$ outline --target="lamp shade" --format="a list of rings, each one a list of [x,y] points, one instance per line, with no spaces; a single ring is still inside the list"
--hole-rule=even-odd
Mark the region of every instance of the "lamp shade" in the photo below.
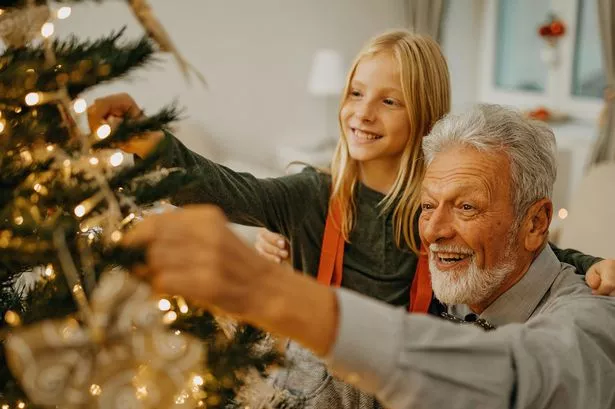
[[[308,85],[308,90],[311,94],[321,96],[336,95],[340,94],[344,86],[344,69],[341,55],[337,51],[329,49],[322,49],[317,51],[313,58]]]

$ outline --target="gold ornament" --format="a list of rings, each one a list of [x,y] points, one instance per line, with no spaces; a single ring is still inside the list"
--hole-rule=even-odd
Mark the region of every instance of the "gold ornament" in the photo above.
[[[170,408],[182,409],[195,408],[202,396],[198,387],[199,376],[204,360],[203,344],[198,340],[167,328],[162,321],[162,314],[149,286],[133,278],[124,272],[109,272],[103,276],[91,299],[92,324],[87,328],[80,327],[75,319],[54,320],[12,329],[6,341],[6,354],[9,367],[33,403],[74,409],[88,408],[111,409],[119,408],[136,409]]]
[[[175,58],[183,75],[188,79],[191,70],[203,84],[207,84],[201,73],[182,56],[165,29],[156,16],[147,0],[127,0],[129,5],[135,16],[151,38],[157,43],[161,51],[171,53]]]
[[[14,9],[0,15],[0,37],[7,46],[18,47],[23,47],[29,42],[41,35],[41,29],[50,17],[50,11],[48,6],[43,5],[30,7],[23,9]]]

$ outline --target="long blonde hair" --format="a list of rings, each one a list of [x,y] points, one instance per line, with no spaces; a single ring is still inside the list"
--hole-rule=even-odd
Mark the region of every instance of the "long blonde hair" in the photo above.
[[[348,74],[340,108],[340,115],[350,89],[350,84],[358,64],[363,57],[382,52],[390,52],[399,66],[403,96],[409,120],[411,134],[402,154],[400,165],[394,184],[383,200],[383,212],[394,207],[393,220],[396,243],[401,249],[403,240],[410,249],[418,253],[419,247],[414,234],[416,218],[420,205],[419,201],[420,187],[424,173],[424,165],[421,149],[422,138],[428,134],[433,124],[450,110],[450,83],[447,63],[438,44],[430,37],[401,30],[382,33],[368,42],[356,57]],[[337,202],[341,207],[341,231],[345,240],[349,242],[349,236],[354,226],[356,213],[354,195],[359,175],[358,162],[350,157],[347,140],[344,134],[340,116],[338,116],[342,132],[331,163],[332,191],[329,207]]]

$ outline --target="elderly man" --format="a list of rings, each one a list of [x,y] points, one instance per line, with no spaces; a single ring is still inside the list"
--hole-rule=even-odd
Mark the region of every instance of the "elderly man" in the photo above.
[[[151,274],[154,285],[164,293],[178,293],[204,305],[214,307],[276,333],[292,337],[326,358],[333,371],[366,391],[373,393],[389,408],[615,408],[615,299],[591,295],[591,291],[574,273],[573,268],[559,262],[547,244],[547,234],[552,215],[551,193],[556,173],[554,136],[546,127],[499,106],[481,106],[464,115],[446,117],[437,124],[423,143],[427,167],[422,194],[421,237],[429,251],[433,290],[438,299],[448,304],[466,304],[490,332],[476,326],[458,325],[430,316],[414,315],[345,290],[321,286],[308,277],[288,273],[288,268],[262,259],[228,230],[223,214],[214,207],[204,206],[153,217],[139,225],[126,239],[129,245],[148,245],[148,266],[141,273]]]

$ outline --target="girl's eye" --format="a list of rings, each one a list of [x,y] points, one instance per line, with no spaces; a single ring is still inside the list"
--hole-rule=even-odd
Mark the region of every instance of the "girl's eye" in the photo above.
[[[359,91],[355,90],[351,90],[350,93],[351,96],[356,97],[360,97],[361,95],[361,93]]]
[[[423,210],[430,210],[434,207],[429,203],[424,203],[421,205],[422,209]]]
[[[396,100],[389,98],[388,98],[384,100],[384,102],[386,105],[395,106],[399,105]]]

